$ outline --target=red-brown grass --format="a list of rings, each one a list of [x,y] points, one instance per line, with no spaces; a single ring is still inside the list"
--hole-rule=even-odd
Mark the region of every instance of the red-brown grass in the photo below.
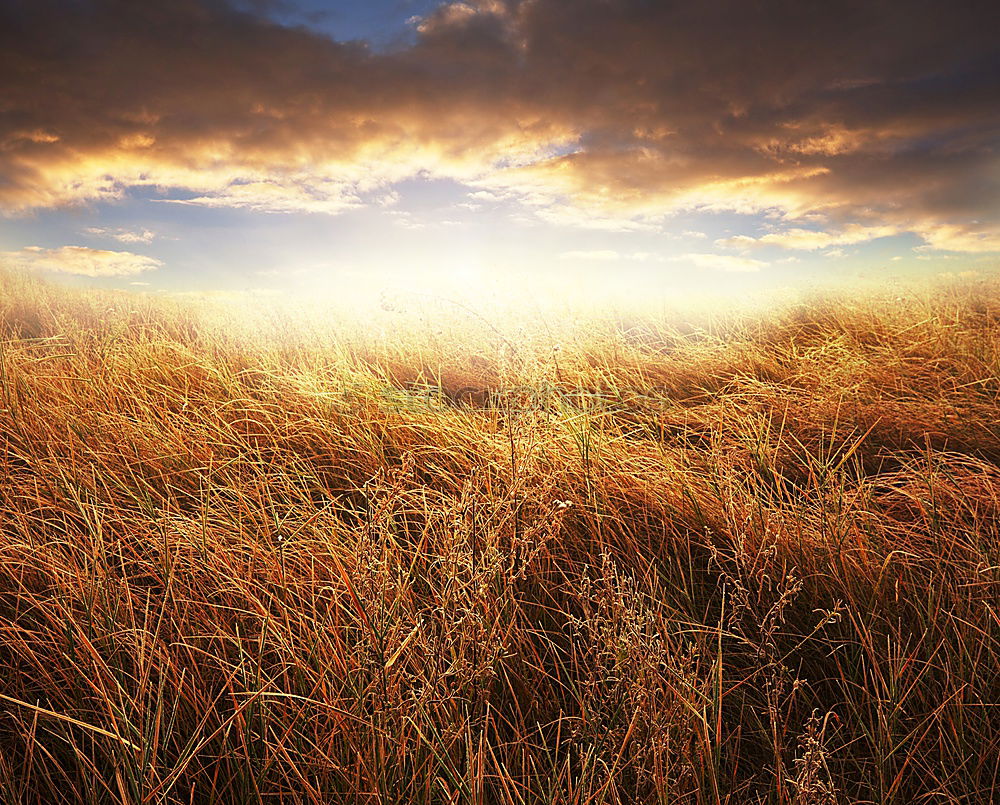
[[[164,803],[254,802],[677,803],[990,802],[1000,797],[1000,285],[985,281],[910,293],[792,302],[771,311],[687,320],[660,313],[495,319],[465,310],[374,310],[349,320],[258,311],[253,319],[227,317],[225,306],[62,289],[18,276],[0,274],[0,801],[9,802]]]

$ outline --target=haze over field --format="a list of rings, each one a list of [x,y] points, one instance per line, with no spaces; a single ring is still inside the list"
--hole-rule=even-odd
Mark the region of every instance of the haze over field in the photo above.
[[[669,287],[772,286],[825,279],[990,270],[1000,252],[1000,207],[998,6],[989,2],[646,2],[642,0],[514,0],[242,3],[202,0],[164,2],[8,0],[0,11],[0,248],[4,263],[87,278],[87,284],[181,291],[258,288],[339,291],[363,279],[422,281],[437,276],[502,282],[515,270],[563,277],[657,279]]]

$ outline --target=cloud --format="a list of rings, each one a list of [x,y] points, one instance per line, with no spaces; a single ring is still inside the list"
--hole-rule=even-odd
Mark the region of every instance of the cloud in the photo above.
[[[926,231],[922,232],[926,245],[935,249],[974,253],[984,253],[1000,251],[1000,229],[974,228],[960,224],[928,224]]]
[[[156,237],[156,233],[148,229],[132,230],[121,228],[114,228],[89,227],[84,231],[88,234],[97,237],[109,237],[124,243],[133,243],[150,244]]]
[[[745,257],[707,253],[689,253],[671,259],[675,261],[690,263],[700,268],[725,272],[755,272],[767,266],[767,262]]]
[[[12,268],[53,272],[94,277],[106,277],[129,276],[156,269],[164,265],[159,260],[125,251],[102,250],[79,246],[65,246],[57,248],[44,248],[36,246],[29,246],[16,251],[0,252],[0,262]]]
[[[791,5],[780,1],[576,0],[570,14],[563,0],[470,0],[444,3],[418,21],[413,45],[376,53],[360,42],[338,43],[302,27],[288,28],[214,0],[138,3],[121,0],[20,0],[0,8],[0,209],[7,214],[124,196],[142,186],[175,203],[265,211],[334,214],[391,197],[393,184],[414,176],[449,178],[469,185],[473,201],[519,203],[529,219],[552,225],[627,231],[655,228],[679,210],[768,213],[777,228],[757,241],[811,252],[880,236],[878,231],[912,232],[933,248],[969,252],[1000,251],[1000,63],[994,39],[1000,20],[997,4],[965,0],[946,4],[848,0]]]
[[[617,261],[621,259],[621,255],[617,251],[611,250],[592,250],[590,251],[582,250],[580,251],[570,251],[564,252],[559,255],[559,259],[566,261]]]
[[[198,206],[243,208],[260,212],[283,213],[299,212],[336,214],[362,205],[355,185],[349,182],[301,174],[297,176],[246,181],[242,178],[229,182],[224,182],[213,188],[207,188],[208,194],[191,198],[161,200],[167,203]]]
[[[815,251],[833,246],[850,245],[899,234],[899,228],[891,225],[867,226],[854,224],[837,231],[814,230],[794,227],[756,237],[742,235],[716,241],[719,245],[735,247],[779,246],[787,249]]]
[[[393,190],[389,190],[376,198],[375,203],[379,206],[388,208],[396,205],[401,201],[401,196],[399,192]]]

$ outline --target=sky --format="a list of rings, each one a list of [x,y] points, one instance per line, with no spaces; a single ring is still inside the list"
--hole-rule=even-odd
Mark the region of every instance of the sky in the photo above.
[[[1000,261],[1000,6],[994,2],[719,0],[357,0],[162,0],[4,0],[0,5],[0,262],[81,284],[149,291],[275,290],[332,291],[378,279],[421,283],[445,276],[502,282],[533,274],[575,284],[641,277],[708,291],[841,279],[994,271]]]

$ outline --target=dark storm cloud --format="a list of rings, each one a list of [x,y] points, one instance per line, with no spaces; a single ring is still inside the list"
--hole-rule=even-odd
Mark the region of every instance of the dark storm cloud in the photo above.
[[[975,251],[1000,250],[1000,50],[995,43],[1000,17],[996,3],[884,2],[643,2],[639,0],[490,0],[445,4],[420,23],[416,45],[377,54],[358,44],[336,43],[307,30],[285,28],[218,2],[36,2],[6,3],[0,23],[0,203],[9,212],[119,195],[131,185],[159,185],[188,203],[334,212],[363,202],[367,192],[420,171],[459,179],[563,221],[653,219],[683,207],[770,213],[780,224],[766,243],[781,243],[782,231],[823,230],[831,242],[853,242],[897,231],[914,231],[934,246]]]

